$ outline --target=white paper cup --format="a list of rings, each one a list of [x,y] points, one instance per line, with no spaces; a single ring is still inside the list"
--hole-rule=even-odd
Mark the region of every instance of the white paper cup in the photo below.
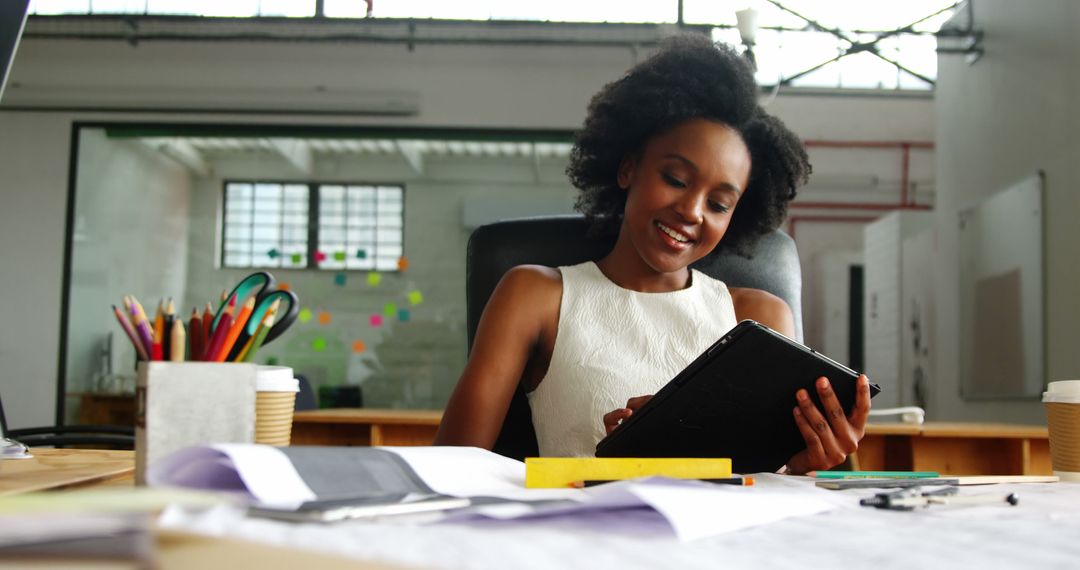
[[[1049,382],[1047,391],[1043,393],[1043,400],[1046,410],[1048,421],[1049,440],[1053,472],[1063,480],[1080,481],[1080,380]]]
[[[292,368],[281,366],[259,366],[257,370],[256,389],[256,406],[255,443],[276,446],[289,446],[291,439],[291,431],[296,394],[299,390],[299,381],[294,377]]]

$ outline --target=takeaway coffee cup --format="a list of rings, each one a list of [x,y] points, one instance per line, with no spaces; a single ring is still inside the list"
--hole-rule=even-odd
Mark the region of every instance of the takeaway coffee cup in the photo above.
[[[1049,439],[1053,472],[1063,480],[1080,481],[1080,380],[1049,382],[1047,389],[1042,395],[1048,419]]]
[[[299,381],[295,379],[291,368],[280,366],[258,366],[256,377],[255,443],[276,446],[288,446],[290,442],[296,394],[299,390]]]

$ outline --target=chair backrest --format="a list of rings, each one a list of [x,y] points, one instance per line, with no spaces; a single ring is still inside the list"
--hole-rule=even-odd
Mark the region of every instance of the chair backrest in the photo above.
[[[491,294],[502,276],[512,267],[524,264],[536,264],[554,267],[571,265],[601,258],[612,249],[615,237],[593,238],[588,236],[589,223],[579,214],[506,220],[482,226],[473,231],[468,244],[466,263],[467,331],[470,351],[480,317]],[[696,263],[693,267],[734,287],[747,287],[765,290],[785,300],[794,314],[796,338],[802,340],[800,265],[794,241],[778,230],[761,238],[755,246],[750,259],[722,250]],[[520,385],[515,392],[502,428],[493,450],[503,455],[518,459],[539,454],[529,406],[524,391]]]

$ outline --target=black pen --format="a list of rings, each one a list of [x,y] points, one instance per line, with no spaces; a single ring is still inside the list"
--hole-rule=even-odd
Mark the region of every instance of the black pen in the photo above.
[[[750,486],[754,484],[754,478],[747,476],[735,476],[737,477],[720,478],[689,479],[692,480],[707,482],[717,484],[722,484],[744,486]],[[606,480],[588,480],[571,483],[570,486],[576,488],[591,487],[608,483],[619,481],[619,479],[608,479]]]

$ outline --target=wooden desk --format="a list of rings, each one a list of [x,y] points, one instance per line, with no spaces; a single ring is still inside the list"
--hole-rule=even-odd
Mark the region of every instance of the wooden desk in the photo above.
[[[867,470],[898,470],[937,471],[944,474],[963,475],[1052,475],[1047,428],[1042,426],[1032,426],[986,423],[927,422],[921,425],[896,423],[869,425],[855,458],[856,468]]]
[[[421,446],[432,445],[442,414],[439,410],[402,410],[359,408],[338,408],[295,412],[291,439],[293,445],[376,446]]]
[[[31,452],[34,458],[3,460],[0,464],[0,496],[26,492],[91,485],[121,485],[132,486],[134,481],[134,452],[129,450],[102,450],[33,448]]]
[[[929,422],[921,425],[896,423],[868,425],[866,434],[854,459],[855,468],[867,470],[907,470],[930,471],[959,475],[1052,475],[1047,427],[984,423]],[[336,445],[355,446],[378,445],[432,445],[442,412],[430,410],[399,410],[356,408],[342,408],[297,412],[294,418],[292,441],[293,445]]]

